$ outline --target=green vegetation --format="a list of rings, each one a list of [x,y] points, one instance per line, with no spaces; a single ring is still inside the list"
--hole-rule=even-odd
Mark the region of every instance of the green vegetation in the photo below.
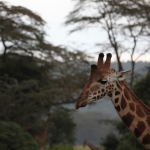
[[[81,146],[77,145],[75,147],[74,145],[74,150],[90,150],[90,148],[86,146],[86,147]]]
[[[74,150],[73,146],[71,145],[55,145],[50,149],[55,150]]]
[[[71,114],[72,113],[68,110],[63,108],[59,109],[61,108],[56,108],[56,109],[53,113],[52,117],[51,118],[51,122],[50,126],[49,137],[48,139],[51,146],[53,147],[53,145],[58,144],[63,144],[65,145],[69,143],[72,144],[74,144],[75,139],[74,138],[74,132],[75,124],[72,119]]]
[[[4,122],[0,121],[0,149],[3,150],[38,150],[39,148],[39,143],[28,133],[23,131],[19,125],[13,122]]]
[[[105,148],[105,150],[113,150],[111,149],[115,150],[116,149],[119,142],[119,140],[113,133],[109,133],[111,134],[108,134],[106,138],[102,141],[101,146],[102,144]]]
[[[83,148],[80,146],[73,147],[75,140],[74,131],[75,133],[75,124],[72,117],[72,110],[66,108],[65,105],[70,103],[74,103],[79,91],[84,85],[87,78],[87,71],[85,68],[89,69],[89,64],[87,61],[88,56],[77,50],[71,51],[65,47],[56,46],[50,43],[46,39],[46,32],[44,31],[45,21],[38,15],[26,8],[19,6],[13,6],[1,1],[0,4],[0,9],[2,13],[0,13],[0,46],[1,44],[0,55],[0,149],[15,150],[37,150],[44,147],[46,145],[45,149],[60,150],[79,150]],[[128,24],[128,28],[125,26],[113,26],[114,24],[110,27],[108,20],[117,11],[106,11],[105,14],[101,11],[102,18],[95,18],[93,19],[85,17],[78,19],[73,15],[79,11],[70,14],[67,24],[87,22],[87,21],[92,24],[103,19],[101,23],[107,23],[107,30],[104,25],[103,28],[109,33],[114,33],[120,29],[125,31],[122,35],[124,34],[128,37],[127,39],[131,41],[133,40],[135,46],[130,49],[131,54],[135,50],[138,39],[144,32],[144,37],[148,35],[144,29],[148,29],[147,20],[138,37],[132,34],[135,28],[134,24]],[[122,124],[116,124],[116,127],[119,133],[118,137],[112,134],[108,135],[102,144],[107,150],[114,149],[118,150],[129,149],[138,150],[143,149],[126,130]],[[133,88],[138,97],[143,99],[146,104],[150,105],[149,99],[150,87],[149,73],[146,77],[138,81]],[[130,14],[132,19],[138,15],[137,10],[142,7],[146,8],[140,5],[135,9],[134,14],[130,13],[126,7],[122,4],[116,3],[116,7],[107,1],[108,6],[103,8],[108,8],[120,10],[117,14],[128,19],[129,19]],[[115,41],[118,37],[111,34],[108,34],[110,43],[106,44],[110,50],[110,46],[112,46],[118,56],[117,59],[120,71],[122,68],[119,55],[127,48],[119,42]],[[131,59],[133,73],[131,77],[131,88],[134,75],[134,65],[136,60]],[[141,24],[138,22],[136,29],[141,29]],[[147,16],[142,15],[142,18],[147,19]],[[103,0],[99,3],[106,5]],[[83,2],[80,8],[85,7]],[[149,51],[145,49],[142,54]],[[104,43],[101,48],[106,48]],[[126,13],[121,11],[121,10],[125,10]],[[114,36],[113,41],[111,42],[113,36]],[[127,32],[126,29],[131,32]],[[126,35],[127,33],[131,35]],[[86,147],[85,150],[89,148]]]
[[[133,88],[135,94],[141,99],[142,99],[143,102],[150,107],[150,72],[148,72],[147,75],[142,78],[136,82]]]
[[[15,133],[10,130],[7,132],[2,132],[1,141],[7,140],[1,144],[1,149],[6,149],[10,146],[10,148],[15,150],[20,149],[37,149],[35,137],[40,142],[39,146],[43,149],[45,145],[49,145],[55,149],[61,149],[66,148],[71,149],[75,139],[74,137],[75,125],[72,118],[72,111],[64,107],[64,104],[73,103],[80,87],[82,87],[87,75],[82,73],[82,71],[87,71],[83,68],[88,64],[86,55],[76,50],[74,52],[70,51],[66,48],[53,45],[46,40],[46,34],[44,30],[45,21],[39,16],[30,10],[20,6],[11,6],[4,2],[0,2],[0,8],[2,13],[0,15],[0,42],[1,46],[0,63],[0,119],[5,126],[13,121],[17,124],[12,124],[12,129]],[[25,139],[29,138],[30,142]],[[22,144],[23,138],[25,143]],[[55,146],[61,144],[62,146]],[[18,129],[20,125],[21,129]]]

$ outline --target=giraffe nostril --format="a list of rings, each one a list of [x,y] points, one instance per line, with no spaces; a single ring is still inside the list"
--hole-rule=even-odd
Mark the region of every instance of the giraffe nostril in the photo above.
[[[80,107],[85,107],[87,104],[87,102],[83,102],[85,103],[82,103]]]

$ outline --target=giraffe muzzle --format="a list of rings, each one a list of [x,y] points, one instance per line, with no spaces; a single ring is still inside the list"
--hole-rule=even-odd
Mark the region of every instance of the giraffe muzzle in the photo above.
[[[75,109],[79,109],[81,107],[85,107],[87,104],[87,102],[83,102],[83,103],[76,102]]]
[[[85,103],[82,103],[80,107],[85,107],[87,104],[87,102],[83,102]]]

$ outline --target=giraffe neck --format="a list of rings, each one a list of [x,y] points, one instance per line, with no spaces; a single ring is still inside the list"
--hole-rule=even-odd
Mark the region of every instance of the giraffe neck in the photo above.
[[[112,94],[112,96],[111,98],[115,108],[120,117],[126,126],[134,135],[137,140],[142,144],[145,149],[150,149],[150,109],[138,98],[136,96],[128,87],[123,81],[119,81],[118,83],[117,81],[117,86]]]
[[[97,147],[90,143],[86,141],[84,143],[84,147],[86,145],[92,150],[99,150],[101,149]]]

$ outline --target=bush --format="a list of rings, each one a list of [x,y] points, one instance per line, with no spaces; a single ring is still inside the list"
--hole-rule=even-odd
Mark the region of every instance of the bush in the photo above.
[[[116,137],[117,136],[112,133],[111,133],[107,135],[105,139],[101,142],[101,146],[102,144],[105,148],[105,150],[115,150],[116,149],[119,142],[118,138]]]
[[[52,150],[74,150],[73,146],[71,145],[53,145]]]
[[[38,142],[28,133],[24,132],[19,125],[13,122],[4,122],[0,121],[0,150],[38,150],[39,148]]]

